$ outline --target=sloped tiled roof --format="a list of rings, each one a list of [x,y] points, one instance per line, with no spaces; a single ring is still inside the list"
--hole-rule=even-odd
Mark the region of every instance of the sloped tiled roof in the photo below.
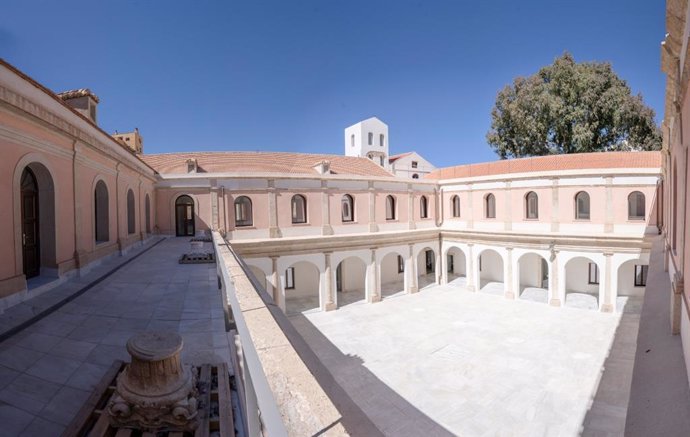
[[[415,152],[407,152],[405,153],[404,153],[393,155],[389,157],[389,163],[391,163],[403,157],[410,155]]]
[[[571,170],[617,168],[660,168],[662,163],[661,153],[656,151],[649,152],[607,152],[557,155],[503,160],[493,162],[472,164],[436,169],[426,176],[426,179],[449,179],[488,176],[504,174]]]
[[[61,92],[57,93],[57,96],[63,100],[67,100],[80,97],[91,96],[98,104],[99,99],[90,89],[86,88],[81,88],[83,89],[78,89]]]
[[[187,160],[192,159],[196,160],[200,172],[218,173],[222,172],[237,173],[282,173],[315,175],[319,173],[313,167],[323,161],[329,161],[331,173],[345,175],[350,175],[380,177],[394,177],[390,173],[369,159],[363,158],[334,155],[276,152],[236,152],[198,152],[139,155],[145,162],[162,174],[174,174],[187,173]]]

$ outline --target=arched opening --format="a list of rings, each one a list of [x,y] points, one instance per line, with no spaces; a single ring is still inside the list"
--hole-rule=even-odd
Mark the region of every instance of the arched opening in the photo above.
[[[549,265],[545,258],[535,253],[528,253],[521,256],[518,261],[517,277],[518,290],[516,290],[518,297],[522,299],[539,302],[548,303]]]
[[[499,253],[492,249],[486,249],[479,254],[477,262],[479,291],[486,293],[493,294],[503,295],[505,291],[504,278],[504,272],[503,259]]]
[[[413,180],[414,179],[419,179],[419,174],[415,173],[412,175]]]
[[[381,292],[382,299],[396,295],[404,295],[404,280],[405,260],[403,256],[396,252],[392,252],[385,255],[382,259],[380,264]]]
[[[485,217],[488,218],[495,218],[496,216],[496,202],[495,197],[493,194],[489,193],[485,198]]]
[[[148,194],[146,194],[145,197],[145,230],[147,234],[151,234],[151,224],[150,203],[150,198]]]
[[[94,192],[94,212],[95,234],[95,239],[96,243],[100,243],[109,241],[109,198],[107,186],[104,181],[100,180],[96,184]]]
[[[435,251],[432,249],[427,247],[420,251],[417,257],[417,284],[419,291],[426,287],[436,284],[436,264]]]
[[[639,314],[641,311],[647,279],[648,265],[643,260],[630,260],[623,263],[618,269],[617,281],[616,312],[636,313]]]
[[[252,203],[250,198],[246,196],[241,196],[234,200],[235,218],[235,226],[238,227],[253,226],[253,220]]]
[[[565,267],[565,299],[564,306],[595,310],[599,309],[600,282],[604,278],[600,278],[600,272],[597,263],[586,257],[577,257],[568,261]]]
[[[428,200],[426,196],[421,196],[420,199],[420,218],[428,218]]]
[[[320,309],[319,291],[320,287],[320,273],[318,268],[312,263],[305,261],[300,261],[289,266],[284,273],[284,278],[283,287],[285,291],[285,295],[286,315],[292,315],[314,311]]]
[[[460,199],[458,195],[454,195],[451,199],[452,215],[455,218],[460,217]]]
[[[336,290],[338,294],[337,301],[339,307],[358,302],[365,302],[366,297],[365,293],[366,265],[359,257],[351,256],[341,261],[336,268]]]
[[[348,194],[344,194],[341,200],[341,214],[342,222],[354,222],[354,200],[352,196]]]
[[[35,162],[26,166],[21,174],[19,188],[20,194],[21,234],[23,273],[27,279],[46,274],[57,275],[56,248],[56,234],[55,191],[53,179],[49,171],[44,165]]]
[[[181,195],[176,199],[175,204],[176,235],[177,236],[194,236],[195,232],[195,218],[194,203],[191,197],[187,195]]]
[[[590,220],[590,200],[589,196],[587,192],[582,191],[575,194],[575,218],[579,220]]]
[[[135,200],[133,191],[130,188],[127,192],[127,224],[128,234],[132,234],[136,232],[135,209]]]
[[[538,219],[538,197],[536,193],[531,191],[526,194],[525,199],[525,219]]]
[[[261,269],[257,267],[252,265],[248,265],[248,266],[252,273],[255,277],[264,290],[266,290],[267,281],[266,279],[266,275]]]
[[[388,195],[386,198],[386,220],[395,220],[396,218],[396,203],[395,199],[392,195]]]
[[[629,194],[628,199],[628,220],[645,220],[645,197],[643,193],[639,191],[634,191]]]
[[[460,248],[452,247],[447,251],[446,258],[446,267],[448,278],[446,283],[459,286],[466,286],[466,257],[464,252]]]
[[[291,201],[292,219],[292,224],[297,224],[306,223],[307,219],[306,198],[303,196],[298,194],[293,196]]]

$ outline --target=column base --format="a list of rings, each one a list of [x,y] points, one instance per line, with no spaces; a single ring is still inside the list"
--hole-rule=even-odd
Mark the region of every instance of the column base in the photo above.
[[[337,309],[337,307],[335,303],[327,303],[324,308],[324,311],[332,311]]]
[[[333,235],[334,233],[332,227],[329,225],[324,225],[322,228],[322,235]]]
[[[376,303],[381,301],[381,295],[376,294],[376,295],[371,296],[370,301],[370,303]]]
[[[413,230],[416,229],[416,225],[415,222],[411,221],[409,221],[408,224],[408,228],[409,230]]]
[[[611,313],[615,310],[614,309],[612,304],[603,304],[600,310],[602,312],[607,313]]]
[[[561,302],[560,299],[551,299],[549,303],[550,306],[559,307],[561,306]]]
[[[514,293],[511,291],[506,291],[504,295],[506,299],[513,300],[515,299],[515,293]]]
[[[413,294],[419,292],[419,288],[416,286],[412,287],[411,286],[407,292],[409,294]]]
[[[467,284],[466,289],[471,292],[476,292],[476,287],[472,285],[468,285]]]
[[[378,227],[376,223],[369,223],[369,232],[378,232]]]
[[[282,236],[279,228],[275,227],[271,227],[270,229],[269,227],[269,238],[281,238],[281,236]]]

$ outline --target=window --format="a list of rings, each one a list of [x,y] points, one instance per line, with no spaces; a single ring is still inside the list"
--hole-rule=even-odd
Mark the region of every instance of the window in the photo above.
[[[369,132],[368,135],[368,145],[373,145],[373,133]]]
[[[412,178],[415,179],[419,179],[419,175],[416,173],[412,175]]]
[[[454,271],[454,257],[452,254],[448,254],[447,257],[447,272],[449,273],[453,273]]]
[[[534,192],[528,192],[525,198],[526,216],[527,219],[538,219],[538,195]]]
[[[96,184],[94,195],[95,231],[95,240],[97,243],[109,241],[109,197],[107,187],[104,181],[100,180]]]
[[[386,198],[386,220],[395,220],[396,218],[396,212],[395,207],[396,207],[395,203],[395,199],[392,195],[388,195]]]
[[[485,214],[486,218],[494,218],[496,217],[496,213],[495,196],[491,193],[486,196],[485,201]]]
[[[451,199],[452,211],[452,216],[455,217],[460,217],[460,199],[458,195],[454,195]]]
[[[133,190],[129,189],[127,193],[127,214],[128,234],[132,234],[136,232],[135,219],[135,202]]]
[[[589,263],[588,283],[594,285],[598,285],[599,283],[599,272],[598,267],[596,263]]]
[[[384,135],[382,134],[380,134],[379,139],[380,147],[384,147],[385,139]]]
[[[290,267],[286,269],[285,276],[285,288],[286,290],[295,288],[295,282],[294,267]]]
[[[418,168],[418,162],[416,161],[412,161],[411,163],[411,167],[415,169]]]
[[[420,201],[420,218],[428,218],[428,200],[425,196],[421,196]]]
[[[383,167],[384,165],[384,157],[382,156],[379,157],[380,165],[381,166]]]
[[[628,197],[628,220],[645,220],[645,198],[644,194],[638,191],[633,191]]]
[[[354,221],[354,202],[353,198],[349,194],[345,194],[342,198],[341,202],[342,206],[342,222],[350,222]]]
[[[398,255],[397,260],[398,258],[398,273],[403,273],[404,271],[404,260],[402,256]]]
[[[246,196],[241,196],[236,199],[234,203],[235,211],[235,225],[238,227],[249,226],[253,226],[253,221],[252,204],[251,199]]]
[[[353,133],[350,138],[351,142],[351,147],[355,147],[355,136]]]
[[[648,265],[635,265],[634,274],[634,286],[637,287],[646,286],[646,282],[648,270]]]
[[[307,219],[306,208],[306,200],[304,196],[300,195],[296,195],[292,197],[291,205],[292,204],[292,224],[306,223]]]
[[[579,220],[590,220],[590,202],[588,193],[583,191],[577,193],[575,197],[575,207],[576,209],[575,214],[575,218]]]

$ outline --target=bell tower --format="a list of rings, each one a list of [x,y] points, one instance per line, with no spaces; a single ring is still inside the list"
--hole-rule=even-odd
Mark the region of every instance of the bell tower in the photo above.
[[[389,149],[388,126],[377,118],[373,117],[355,124],[345,129],[344,133],[345,151],[345,156],[365,157],[370,159],[385,169],[389,169]]]

